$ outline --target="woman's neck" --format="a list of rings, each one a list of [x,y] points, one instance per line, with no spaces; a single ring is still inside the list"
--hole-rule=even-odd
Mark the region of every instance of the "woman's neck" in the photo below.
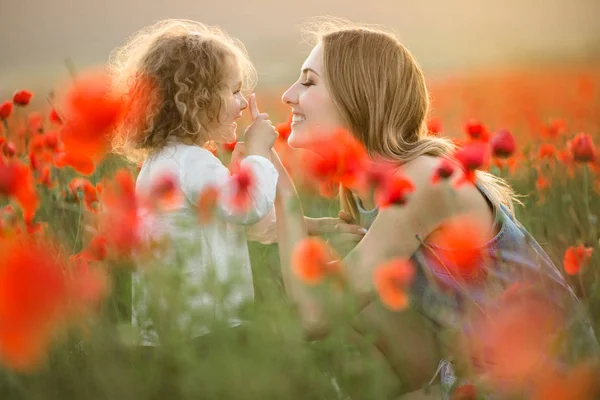
[[[376,208],[376,206],[374,196],[374,191],[371,189],[366,192],[360,193],[355,192],[353,193],[357,196],[361,203],[362,208],[366,210],[371,210],[375,208]]]

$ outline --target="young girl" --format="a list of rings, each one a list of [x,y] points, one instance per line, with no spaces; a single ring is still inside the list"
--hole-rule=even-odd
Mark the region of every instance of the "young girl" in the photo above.
[[[198,336],[210,330],[202,321],[204,315],[217,316],[231,327],[241,324],[240,307],[253,299],[253,286],[245,227],[258,222],[273,210],[278,174],[268,157],[278,134],[265,114],[259,113],[254,95],[249,99],[253,122],[245,132],[246,157],[239,163],[244,176],[232,176],[229,171],[209,149],[216,143],[227,143],[236,140],[236,121],[249,105],[241,91],[250,88],[257,75],[242,44],[217,28],[186,20],[166,20],[140,31],[125,45],[114,52],[111,59],[116,84],[126,86],[133,109],[142,112],[129,115],[115,141],[115,150],[134,159],[141,156],[144,161],[136,183],[136,193],[147,195],[153,184],[162,179],[170,179],[180,188],[182,201],[157,214],[145,214],[143,234],[149,238],[169,240],[166,253],[161,255],[156,270],[179,270],[185,281],[182,286],[171,276],[163,274],[161,293],[171,291],[166,297],[179,296],[185,300],[182,310],[191,312],[198,311],[197,317],[182,320],[181,313],[174,322],[168,316],[178,314],[151,289],[152,284],[143,278],[153,270],[142,265],[133,277],[133,323],[142,331],[141,345],[154,345],[166,338],[161,333],[173,327],[173,322],[193,336]],[[199,223],[197,206],[202,194],[212,190],[216,193],[214,205],[215,218],[206,223]],[[234,197],[247,199],[242,206]]]

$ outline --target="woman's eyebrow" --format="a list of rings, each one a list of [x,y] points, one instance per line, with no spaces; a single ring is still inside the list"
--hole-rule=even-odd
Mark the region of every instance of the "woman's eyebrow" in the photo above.
[[[306,68],[302,69],[302,74],[308,74],[306,73],[311,72],[318,76],[320,76],[317,72],[310,68]]]

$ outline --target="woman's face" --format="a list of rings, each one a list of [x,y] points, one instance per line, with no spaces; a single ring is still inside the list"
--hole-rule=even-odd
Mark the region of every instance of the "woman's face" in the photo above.
[[[345,126],[337,109],[334,104],[324,80],[322,44],[318,44],[312,51],[302,66],[300,77],[282,96],[282,101],[291,108],[293,114],[291,128],[291,133],[287,140],[290,147],[299,148],[305,147],[310,141],[315,139],[315,135],[322,135]]]

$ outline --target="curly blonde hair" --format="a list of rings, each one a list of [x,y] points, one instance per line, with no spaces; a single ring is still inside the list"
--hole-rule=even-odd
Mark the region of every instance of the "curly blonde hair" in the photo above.
[[[243,77],[243,91],[251,91],[256,81],[257,74],[242,43],[232,38],[219,28],[188,20],[169,19],[158,22],[134,34],[123,46],[116,49],[110,54],[109,63],[115,89],[124,94],[128,112],[115,133],[113,140],[113,152],[126,156],[131,161],[138,162],[145,158],[149,152],[163,147],[172,140],[190,144],[204,145],[209,141],[207,131],[218,118],[224,102],[226,82],[231,73],[233,62],[239,66]]]

